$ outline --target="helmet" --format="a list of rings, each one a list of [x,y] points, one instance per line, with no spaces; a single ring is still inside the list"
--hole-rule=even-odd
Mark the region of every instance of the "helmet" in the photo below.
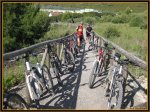
[[[108,42],[105,42],[104,45],[104,47],[107,47],[108,46]]]

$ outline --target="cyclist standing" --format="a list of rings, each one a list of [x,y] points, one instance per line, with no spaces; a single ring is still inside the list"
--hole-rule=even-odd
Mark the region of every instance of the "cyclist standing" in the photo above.
[[[79,51],[81,44],[84,40],[83,33],[83,23],[81,22],[79,26],[76,28],[77,32],[77,40],[79,49],[77,50]]]
[[[93,29],[90,25],[89,23],[86,28],[86,36],[88,41],[91,40],[91,34]]]

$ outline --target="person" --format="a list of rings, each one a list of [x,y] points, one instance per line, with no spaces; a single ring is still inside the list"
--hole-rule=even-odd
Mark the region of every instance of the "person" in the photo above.
[[[90,25],[91,24],[87,24],[86,31],[86,35],[88,42],[91,38],[91,34],[93,29]]]
[[[84,41],[83,32],[83,23],[81,21],[80,25],[76,28],[77,33],[77,37],[78,47],[80,47],[82,42]]]

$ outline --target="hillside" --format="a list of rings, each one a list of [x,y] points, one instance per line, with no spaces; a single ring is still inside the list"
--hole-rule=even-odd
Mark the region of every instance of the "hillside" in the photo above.
[[[80,9],[89,8],[105,11],[110,11],[114,12],[124,10],[128,7],[133,8],[131,9],[135,12],[141,12],[145,11],[146,7],[146,3],[138,2],[140,3],[136,2],[59,2],[61,3],[52,2],[54,3],[40,4],[41,6],[41,8],[47,8],[62,9]]]

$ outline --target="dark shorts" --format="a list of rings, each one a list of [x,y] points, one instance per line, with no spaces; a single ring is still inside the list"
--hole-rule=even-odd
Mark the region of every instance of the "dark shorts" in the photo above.
[[[84,37],[80,37],[80,42],[82,43],[84,39],[82,38]]]
[[[84,42],[84,37],[85,36],[81,35],[77,37],[80,38],[80,43]]]
[[[86,31],[86,37],[90,37],[91,36],[89,32],[88,34]]]

